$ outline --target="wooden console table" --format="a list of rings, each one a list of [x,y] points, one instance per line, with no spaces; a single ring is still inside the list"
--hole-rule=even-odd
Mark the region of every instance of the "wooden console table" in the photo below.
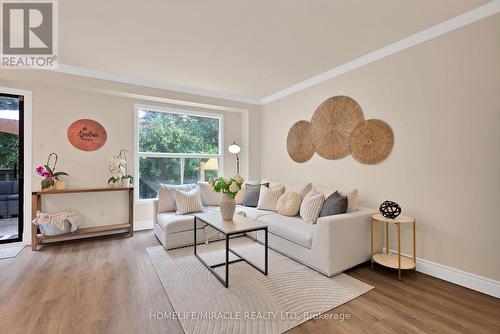
[[[80,193],[107,192],[124,191],[128,191],[128,202],[129,206],[128,219],[128,223],[120,224],[115,224],[83,228],[79,228],[77,231],[56,236],[44,236],[38,233],[38,226],[32,223],[31,225],[32,245],[32,251],[38,250],[38,246],[43,244],[43,240],[50,240],[62,238],[84,236],[104,232],[120,230],[126,229],[128,234],[131,236],[133,235],[133,198],[134,188],[118,188],[104,187],[102,188],[78,188],[59,190],[54,190],[38,191],[32,192],[32,221],[36,218],[37,211],[42,211],[42,195],[54,195]]]

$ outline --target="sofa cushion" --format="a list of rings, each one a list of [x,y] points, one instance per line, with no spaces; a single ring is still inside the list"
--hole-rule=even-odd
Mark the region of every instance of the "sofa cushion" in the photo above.
[[[257,208],[262,210],[277,211],[276,205],[283,192],[283,186],[276,188],[271,188],[261,185],[258,203]]]
[[[235,211],[236,213],[243,212],[247,215],[246,216],[250,218],[255,220],[260,217],[266,215],[274,214],[274,212],[262,210],[260,210],[256,208],[237,205]]]
[[[347,212],[348,199],[337,191],[336,191],[327,198],[323,204],[322,208],[320,212],[320,217],[342,214]]]
[[[172,185],[158,184],[158,212],[160,213],[174,211],[176,210],[175,195],[175,189],[185,191],[189,191],[196,188],[196,184]]]
[[[18,194],[19,192],[19,183],[17,182],[13,182],[13,188],[12,193],[14,194]]]
[[[300,208],[300,215],[305,222],[315,224],[318,218],[325,199],[324,194],[313,189],[306,195],[302,201]]]
[[[9,195],[13,193],[12,191],[13,189],[13,182],[11,181],[0,181],[0,194],[5,195]]]
[[[175,189],[176,202],[177,214],[181,215],[203,211],[203,207],[201,199],[201,195],[199,189],[200,188],[196,188],[186,192],[181,190]]]
[[[344,190],[346,189],[339,189],[338,187],[324,186],[315,186],[316,190],[323,193],[326,199],[328,197],[336,191],[337,191],[344,196],[346,196],[348,200],[348,203],[347,212],[351,212],[356,208],[357,204],[358,193],[358,189]]]
[[[169,234],[187,231],[192,231],[194,223],[194,215],[178,215],[173,212],[168,212],[166,213],[162,213],[158,214],[157,219],[157,223],[164,232]],[[197,229],[203,228],[203,223],[199,222],[197,224]]]
[[[299,212],[300,207],[302,199],[301,195],[297,192],[287,191],[279,198],[276,206],[279,214],[286,216],[296,216]]]
[[[267,188],[269,185],[269,183],[261,184],[247,184],[249,183],[245,184],[245,196],[244,205],[248,207],[257,207],[260,193],[260,189],[261,185],[265,185]]]
[[[265,215],[258,218],[257,221],[268,226],[268,231],[289,241],[307,248],[311,248],[315,230],[316,229],[316,225],[305,223],[299,216],[291,217],[284,216],[277,214],[272,214],[270,215]]]
[[[242,205],[244,203],[245,197],[245,187],[244,184],[238,192],[235,198],[235,201],[237,205]]]
[[[339,193],[347,197],[348,204],[347,207],[347,212],[352,212],[356,209],[357,203],[358,193],[358,189],[354,189],[350,191],[346,191],[340,190]]]
[[[312,183],[308,183],[306,184],[293,185],[291,184],[285,184],[285,192],[295,192],[300,194],[301,198],[304,198],[312,189]]]
[[[221,193],[217,192],[214,191],[211,185],[207,182],[198,181],[198,186],[200,190],[202,203],[205,206],[216,206],[220,204],[221,197]]]
[[[18,200],[19,198],[19,194],[16,194],[12,195],[8,195],[8,200]]]

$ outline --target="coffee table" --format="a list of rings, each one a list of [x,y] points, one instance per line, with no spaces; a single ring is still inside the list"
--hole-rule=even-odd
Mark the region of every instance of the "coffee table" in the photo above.
[[[224,221],[218,211],[209,211],[205,212],[194,214],[194,254],[207,269],[227,288],[229,285],[229,264],[243,261],[262,273],[267,276],[268,274],[268,229],[266,225],[257,222],[250,218],[235,214],[232,220]],[[197,246],[196,229],[198,221],[206,225],[210,226],[219,232],[225,235],[225,261],[217,264],[211,265],[204,261],[197,252]],[[229,243],[230,239],[240,237],[247,232],[258,231],[262,229],[265,233],[265,244],[264,242],[265,260],[264,269],[260,268],[229,247]],[[225,266],[225,278],[223,278],[213,269],[221,266]],[[229,253],[232,253],[239,258],[229,261]]]

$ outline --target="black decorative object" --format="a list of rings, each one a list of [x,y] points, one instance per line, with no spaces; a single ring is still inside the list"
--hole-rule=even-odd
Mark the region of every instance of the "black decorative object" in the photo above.
[[[380,213],[386,218],[390,219],[394,219],[398,217],[400,215],[401,211],[401,207],[396,202],[390,201],[385,201],[380,205],[379,209]]]

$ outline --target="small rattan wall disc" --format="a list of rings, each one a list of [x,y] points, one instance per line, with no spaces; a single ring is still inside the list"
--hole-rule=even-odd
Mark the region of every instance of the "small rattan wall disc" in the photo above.
[[[386,159],[391,152],[394,142],[394,136],[391,127],[386,123],[377,119],[371,119],[362,123],[353,130],[350,139],[350,148],[352,156],[361,163],[366,164],[376,164]]]
[[[335,96],[324,101],[316,110],[311,121],[311,138],[315,151],[322,157],[326,159],[339,159],[345,157],[350,153],[349,144],[350,135],[354,128],[364,121],[363,111],[357,102],[346,96]]]
[[[304,120],[302,120],[295,123],[290,129],[288,133],[287,140],[287,149],[288,153],[292,160],[296,162],[301,163],[308,161],[314,154],[314,148],[311,141],[311,123]]]

